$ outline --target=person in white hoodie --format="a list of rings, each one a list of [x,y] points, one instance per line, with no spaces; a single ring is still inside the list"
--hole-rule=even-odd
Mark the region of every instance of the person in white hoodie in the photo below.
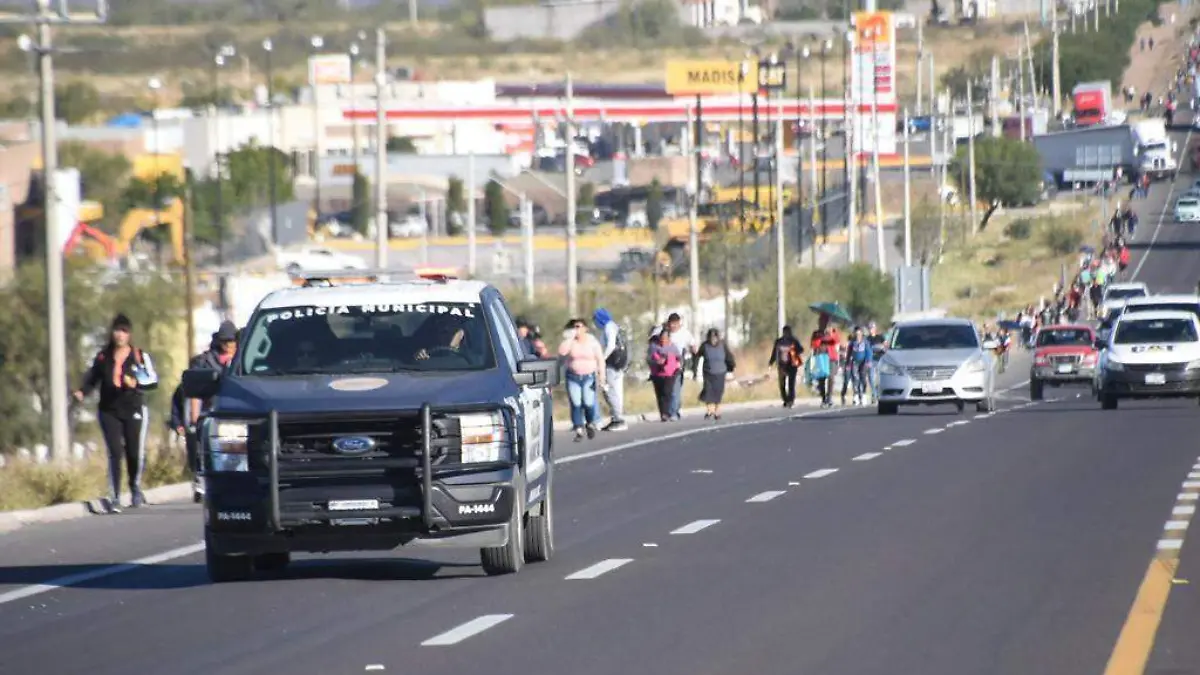
[[[606,385],[603,392],[605,400],[610,410],[611,420],[603,427],[603,431],[619,431],[627,429],[627,423],[623,420],[624,371],[628,364],[628,349],[619,326],[605,308],[598,308],[592,316],[597,329],[597,335],[602,346],[606,372]]]

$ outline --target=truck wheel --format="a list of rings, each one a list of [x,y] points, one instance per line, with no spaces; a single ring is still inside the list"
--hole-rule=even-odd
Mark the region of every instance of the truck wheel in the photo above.
[[[215,552],[210,544],[206,543],[205,558],[207,574],[212,583],[219,583],[236,582],[248,580],[254,573],[254,558],[248,555],[223,555]]]
[[[1044,384],[1037,380],[1030,380],[1030,400],[1037,401],[1043,400],[1044,392]]]
[[[1118,399],[1115,395],[1102,393],[1100,396],[1101,404],[1101,408],[1104,410],[1114,410],[1118,408]]]
[[[552,493],[550,489],[550,483],[548,479],[546,495],[542,502],[535,507],[536,513],[532,511],[528,514],[524,530],[525,542],[524,560],[531,563],[548,561],[552,557],[554,550]]]
[[[286,552],[273,552],[260,555],[254,558],[254,566],[257,571],[276,574],[282,573],[290,563],[290,554]]]
[[[898,405],[894,403],[880,402],[879,401],[877,411],[879,415],[896,415],[898,412]]]
[[[524,484],[518,484],[516,491],[516,496],[508,526],[508,541],[502,546],[481,549],[481,565],[485,573],[490,576],[515,573],[520,571],[525,561],[524,543],[525,539],[524,530]]]

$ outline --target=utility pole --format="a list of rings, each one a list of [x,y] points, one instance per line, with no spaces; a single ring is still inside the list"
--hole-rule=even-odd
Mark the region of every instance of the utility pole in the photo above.
[[[787,324],[786,303],[786,258],[785,239],[783,186],[782,171],[783,143],[783,116],[782,103],[778,103],[777,114],[775,119],[774,140],[774,153],[776,168],[773,189],[775,193],[775,208],[776,216],[775,220],[777,281],[777,324],[778,334],[782,334],[783,326]],[[801,178],[797,175],[797,184]]]
[[[1100,6],[1100,0],[1094,0],[1093,9],[1093,16],[1094,20],[1093,24],[1093,28],[1095,32],[1099,32]]]
[[[922,104],[923,84],[922,79],[923,75],[922,68],[924,58],[923,29],[924,20],[919,17],[917,19],[917,45],[916,68],[916,95],[915,108],[917,117],[922,115],[923,108]]]
[[[194,241],[193,237],[194,231],[193,191],[190,179],[185,187],[184,198],[184,209],[182,227],[184,258],[185,288],[184,296],[186,315],[186,338],[185,343],[188,355],[196,352],[195,339],[195,287],[194,278],[195,272],[192,252]]]
[[[810,263],[812,269],[816,270],[816,228],[814,218],[820,216],[822,228],[827,228],[825,217],[828,212],[827,208],[821,208],[826,196],[816,190],[817,182],[817,171],[816,136],[817,122],[816,104],[813,85],[809,85],[809,105],[810,127],[809,157],[810,185],[814,188],[810,191],[813,196],[810,214],[810,224],[813,234],[810,249]],[[798,173],[797,184],[799,185],[801,179]],[[802,208],[802,203],[798,202],[798,208]]]
[[[1001,126],[999,122],[998,112],[999,76],[1000,76],[999,59],[998,55],[993,55],[992,57],[989,81],[988,102],[989,114],[992,132],[992,137],[999,138],[1001,135]]]
[[[415,28],[418,23],[418,0],[408,0],[409,20],[411,25]]]
[[[525,298],[528,303],[534,303],[535,285],[534,248],[533,240],[534,234],[533,203],[523,192],[520,196],[521,219],[524,254],[524,268]]]
[[[845,105],[844,110],[846,119],[844,124],[846,144],[845,165],[847,180],[847,199],[846,203],[847,223],[848,263],[853,264],[857,262],[859,241],[857,198],[857,144],[862,142],[857,139],[855,122],[859,116],[849,84],[845,93]]]
[[[973,107],[972,82],[968,80],[967,87],[968,139],[969,183],[969,206],[971,222],[970,229],[972,235],[977,234],[977,206],[976,183],[975,144],[975,117]]]
[[[63,214],[57,194],[56,180],[58,165],[54,95],[52,25],[95,25],[107,23],[107,1],[99,0],[94,11],[85,15],[72,15],[65,0],[58,0],[55,7],[51,8],[51,0],[37,0],[35,13],[29,14],[0,13],[0,24],[36,25],[36,40],[21,39],[21,48],[35,53],[38,59],[41,95],[41,135],[43,174],[43,213],[46,253],[48,356],[49,379],[46,392],[50,407],[51,435],[49,447],[50,458],[56,462],[68,459],[70,451],[69,394],[68,382],[63,267],[64,221],[74,218],[74,214]]]
[[[876,225],[876,253],[880,273],[886,273],[886,253],[884,229],[884,216],[882,198],[880,159],[880,143],[881,137],[879,119],[878,88],[878,77],[877,72],[872,79],[873,96],[872,101],[872,131],[874,136],[872,158],[873,193],[874,209]],[[873,39],[872,44],[872,55],[877,50]]]
[[[696,192],[688,205],[689,235],[689,292],[691,319],[693,326],[698,321],[699,303],[700,303],[698,242],[697,207],[700,197],[699,183],[701,179],[699,166],[701,129],[698,121],[694,119],[692,108],[689,104],[686,111],[686,124],[681,136],[682,156],[687,160],[688,172],[688,185],[696,186]],[[695,124],[695,145],[696,161],[691,161],[691,136],[693,132],[693,124]]]
[[[910,147],[910,124],[909,115],[907,109],[903,112],[903,156],[904,190],[903,202],[904,208],[904,259],[906,267],[912,267],[912,229],[911,196]]]
[[[1026,104],[1026,95],[1024,75],[1024,45],[1019,43],[1018,50],[1017,95],[1017,103],[1015,107],[1018,114],[1019,132],[1019,139],[1023,142],[1026,140],[1025,123],[1027,113]]]
[[[1052,112],[1057,117],[1061,112],[1061,89],[1059,53],[1059,32],[1057,10],[1057,1],[1051,1],[1051,46],[1052,56],[1051,60],[1052,78]]]
[[[579,308],[578,299],[578,274],[576,218],[577,198],[575,180],[574,133],[574,103],[573,80],[569,71],[566,78],[566,120],[565,127],[566,155],[566,187],[567,229],[566,233],[567,243],[567,279],[566,288],[569,313],[571,317],[577,317]]]
[[[376,218],[376,269],[385,270],[388,265],[389,227],[387,190],[388,184],[387,172],[388,158],[387,146],[388,136],[384,95],[387,82],[386,53],[386,35],[383,28],[378,28],[376,34],[376,71],[375,75],[376,93]]]
[[[1030,112],[1038,108],[1037,103],[1042,93],[1036,80],[1033,59],[1033,48],[1029,31],[1028,21],[1024,21],[1024,27],[1025,49],[1025,61],[1022,65],[1027,67],[1028,79],[1028,90],[1031,100],[1036,105],[1030,106]]]
[[[468,153],[467,162],[467,218],[468,278],[474,278],[476,271],[476,226],[477,212],[476,197],[475,156],[473,151]]]
[[[931,51],[928,55],[929,89],[929,131],[930,155],[931,159],[930,166],[931,176],[936,181],[938,173],[937,168],[937,126],[938,112],[935,91],[935,80],[934,55]]]

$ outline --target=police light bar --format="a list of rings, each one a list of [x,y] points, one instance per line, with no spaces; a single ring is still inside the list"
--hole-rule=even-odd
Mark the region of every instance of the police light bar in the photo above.
[[[305,287],[323,287],[350,284],[365,284],[376,283],[385,279],[387,275],[395,273],[387,270],[358,270],[348,269],[346,270],[312,271],[299,271],[289,274],[294,285]]]
[[[438,281],[442,282],[458,278],[456,268],[442,268],[426,267],[424,268],[416,268],[415,271],[417,277],[425,280]]]

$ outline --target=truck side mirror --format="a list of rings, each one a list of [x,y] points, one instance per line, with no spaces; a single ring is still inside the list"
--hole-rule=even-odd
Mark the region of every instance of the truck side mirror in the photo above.
[[[513,374],[514,381],[519,385],[537,388],[551,388],[560,383],[560,363],[558,359],[550,359],[527,359],[517,363],[517,372]]]

